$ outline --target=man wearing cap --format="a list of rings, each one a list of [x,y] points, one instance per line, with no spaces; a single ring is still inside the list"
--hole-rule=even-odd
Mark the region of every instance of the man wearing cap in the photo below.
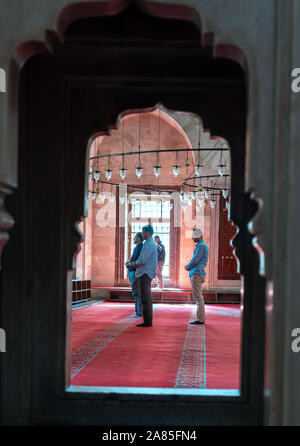
[[[202,284],[204,283],[206,275],[205,268],[207,264],[208,258],[208,247],[203,239],[203,234],[200,228],[194,228],[192,235],[192,239],[196,245],[194,251],[193,256],[190,262],[185,267],[186,270],[189,271],[189,275],[191,282],[192,290],[192,294],[193,300],[197,301],[197,320],[189,323],[195,325],[205,324],[205,308],[204,301],[202,293]]]

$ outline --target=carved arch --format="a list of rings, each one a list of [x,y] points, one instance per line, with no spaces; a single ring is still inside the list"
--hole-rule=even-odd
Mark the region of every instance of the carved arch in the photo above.
[[[52,321],[57,324],[52,337],[47,336],[47,327],[38,326],[35,331],[36,338],[44,342],[45,351],[50,351],[49,358],[44,359],[49,362],[49,369],[36,358],[37,373],[40,379],[33,383],[37,390],[39,381],[47,382],[47,395],[39,395],[39,401],[43,408],[49,394],[66,398],[65,389],[61,387],[66,375],[64,367],[66,330],[64,316],[69,317],[65,305],[65,292],[68,282],[65,275],[72,266],[72,259],[80,239],[73,223],[84,215],[84,192],[85,172],[83,168],[87,153],[83,153],[91,136],[98,132],[107,132],[111,123],[116,123],[123,110],[132,109],[144,109],[160,100],[170,109],[177,110],[179,105],[183,103],[182,99],[160,91],[140,97],[125,97],[115,101],[113,109],[108,109],[104,115],[96,120],[88,120],[85,116],[80,123],[80,135],[76,138],[71,135],[60,135],[59,118],[63,117],[64,110],[59,110],[51,129],[54,134],[48,134],[47,148],[54,147],[52,167],[57,159],[61,162],[54,172],[58,185],[54,184],[56,194],[63,192],[58,204],[59,212],[52,203],[51,211],[60,217],[62,226],[57,225],[55,234],[60,237],[58,242],[52,235],[45,242],[53,255],[54,248],[60,249],[61,272],[54,274],[59,296],[53,303],[53,297],[50,293],[53,289],[45,289],[43,302],[39,301],[40,283],[47,283],[47,277],[42,263],[36,264],[38,281],[33,291],[35,314],[47,312],[47,322]],[[249,195],[244,193],[244,179],[240,174],[245,172],[245,147],[246,119],[240,120],[238,113],[233,116],[241,126],[237,134],[231,132],[226,122],[219,117],[216,125],[217,108],[211,109],[200,101],[194,102],[191,95],[181,110],[195,113],[203,118],[205,128],[209,128],[211,132],[227,140],[232,150],[234,167],[232,188],[234,192],[232,206],[232,218],[241,229],[235,242],[238,254],[243,260],[245,280],[245,293],[247,297],[245,308],[247,315],[244,320],[242,399],[238,402],[244,405],[247,414],[258,422],[262,415],[261,401],[262,385],[261,381],[263,348],[250,340],[256,328],[259,334],[263,334],[262,318],[263,314],[263,304],[258,302],[262,295],[262,286],[257,277],[257,256],[251,249],[251,236],[247,229],[247,225],[255,213],[256,209]],[[55,76],[61,76],[67,85],[60,85],[61,91],[65,87],[70,95],[73,90],[78,106],[86,104],[85,98],[80,89],[89,80],[80,80],[80,69],[76,76],[70,77],[63,59],[69,55],[61,39],[57,39],[54,33],[48,33],[47,47],[52,51],[51,56],[41,53],[31,59],[29,77],[37,70],[44,76],[48,66],[52,67],[51,82],[55,82]],[[57,97],[52,98],[51,93],[58,96],[50,82],[49,93],[40,87],[38,91],[43,95],[41,100],[47,98],[51,106],[51,111],[55,109]],[[79,122],[75,111],[70,106],[70,98],[67,94],[66,103],[69,112],[66,119],[66,128]],[[149,4],[166,17],[172,17],[172,13],[163,12],[169,5]],[[41,130],[47,130],[39,115],[41,108],[36,104],[37,108],[34,117],[41,126]],[[47,213],[44,208],[38,211],[46,213],[34,221],[37,229]],[[37,155],[38,135],[33,135],[32,147]],[[32,410],[36,418],[43,421],[43,412],[38,416],[38,406]],[[56,56],[62,65],[52,68]],[[230,412],[239,411],[239,405],[234,402],[235,408],[231,407]],[[72,160],[77,159],[73,169],[67,169]],[[51,400],[53,415],[58,403]],[[186,405],[186,417],[192,414],[191,409]],[[258,316],[259,326],[254,324],[253,315]],[[52,373],[53,369],[52,361],[57,366],[56,373]],[[63,157],[59,158],[59,149],[63,151]],[[137,2],[138,5],[145,5],[149,2]],[[34,238],[43,235],[41,230],[38,235],[34,234]],[[112,2],[115,4],[124,5],[124,2]],[[42,60],[44,72],[39,65]],[[109,416],[110,408],[104,416]],[[182,6],[179,12],[186,10]],[[38,200],[39,194],[33,200]],[[195,83],[194,88],[199,88]],[[90,96],[91,103],[94,99]],[[240,107],[245,107],[243,102]],[[72,66],[72,58],[69,54]]]

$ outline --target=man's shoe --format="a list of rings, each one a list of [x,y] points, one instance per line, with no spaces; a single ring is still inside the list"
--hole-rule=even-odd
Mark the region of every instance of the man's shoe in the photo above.
[[[197,320],[194,321],[189,323],[189,324],[196,325],[201,325],[205,324],[205,322],[201,322]]]
[[[151,327],[152,325],[153,324],[149,324],[142,323],[140,324],[135,325],[138,327]]]

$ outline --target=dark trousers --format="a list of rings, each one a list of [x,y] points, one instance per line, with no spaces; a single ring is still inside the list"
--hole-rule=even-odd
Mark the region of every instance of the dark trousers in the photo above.
[[[140,283],[141,301],[143,309],[143,315],[144,323],[148,325],[152,325],[152,312],[153,314],[152,305],[151,286],[151,282],[152,280],[146,273],[139,278]]]

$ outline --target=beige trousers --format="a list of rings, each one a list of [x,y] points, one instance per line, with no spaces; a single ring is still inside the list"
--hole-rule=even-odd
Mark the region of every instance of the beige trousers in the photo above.
[[[165,261],[158,261],[157,266],[157,283],[160,288],[163,289],[163,283],[162,272]]]
[[[202,292],[202,285],[205,281],[205,277],[197,274],[195,274],[189,279],[191,280],[192,292],[192,296],[193,300],[197,302],[197,320],[201,322],[205,322],[205,306],[203,297]]]

